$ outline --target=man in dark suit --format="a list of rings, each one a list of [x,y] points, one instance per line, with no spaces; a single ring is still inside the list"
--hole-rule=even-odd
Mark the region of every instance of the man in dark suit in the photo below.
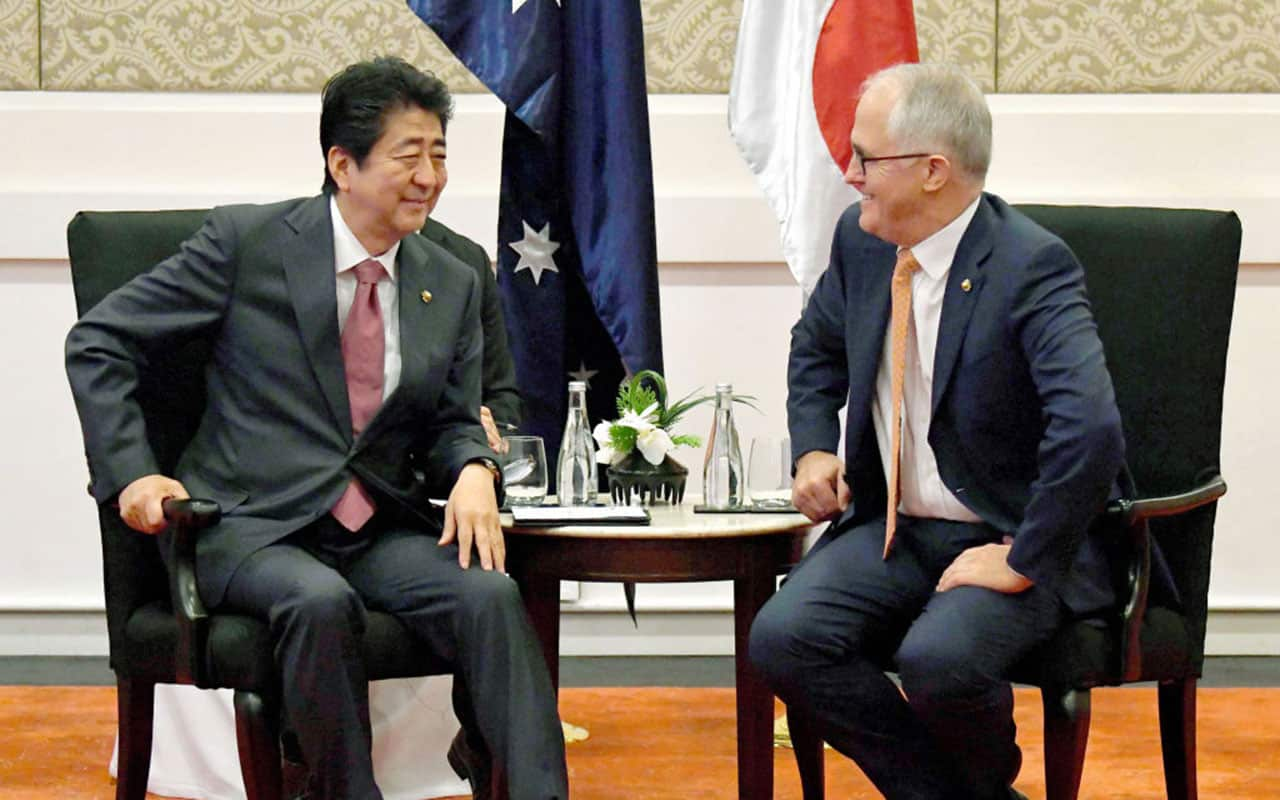
[[[486,253],[481,245],[429,217],[420,233],[474,269],[481,284],[481,319],[484,336],[482,364],[482,403],[480,415],[490,446],[497,450],[503,433],[519,426],[522,416],[521,403],[517,388],[514,363],[508,345],[496,280]],[[440,175],[440,191],[447,182],[447,171],[442,164]]]
[[[514,361],[509,350],[496,279],[486,252],[481,245],[429,216],[420,234],[439,245],[475,271],[481,287],[481,322],[483,337],[481,380],[482,404],[478,412],[489,446],[497,453],[503,453],[503,432],[516,429],[521,420],[521,404],[516,385]],[[461,778],[468,780],[476,797],[488,797],[492,787],[492,757],[473,721],[474,715],[465,686],[456,678],[453,686],[455,710],[463,724],[453,740],[447,754],[448,762]],[[448,182],[447,164],[442,159],[436,169],[437,188],[429,203],[428,214],[432,213]]]
[[[1109,570],[1100,546],[1086,531],[1115,487],[1124,457],[1118,412],[1078,261],[1062,242],[983,189],[991,147],[991,118],[981,91],[958,70],[940,65],[900,65],[875,75],[865,83],[851,136],[854,155],[845,179],[863,195],[840,219],[829,264],[791,336],[788,413],[795,463],[794,502],[810,519],[833,522],[756,619],[750,642],[752,661],[783,700],[816,720],[818,732],[836,749],[855,760],[886,798],[991,800],[1019,796],[1011,785],[1020,767],[1007,670],[1072,614],[1093,611],[1110,600]],[[848,402],[843,458],[837,457],[838,410]],[[891,662],[901,678],[901,692],[882,670]]]
[[[202,229],[173,256],[112,294],[77,323],[68,337],[67,366],[85,437],[95,498],[104,503],[117,499],[124,522],[143,533],[163,532],[162,500],[196,495],[219,501],[224,517],[197,542],[198,587],[207,605],[263,616],[276,638],[286,713],[311,771],[315,796],[345,800],[381,798],[372,775],[367,691],[359,645],[366,607],[389,611],[455,666],[486,744],[508,770],[512,798],[567,798],[563,740],[546,666],[514,584],[503,572],[505,553],[496,510],[500,479],[479,421],[481,361],[480,285],[473,270],[415,232],[421,228],[439,190],[451,100],[443,83],[397,59],[383,58],[351,66],[329,80],[323,94],[320,136],[326,167],[324,194],[270,205],[215,208]],[[213,338],[205,414],[173,477],[157,474],[133,391],[148,352],[196,335]],[[427,498],[448,495],[441,512]]]

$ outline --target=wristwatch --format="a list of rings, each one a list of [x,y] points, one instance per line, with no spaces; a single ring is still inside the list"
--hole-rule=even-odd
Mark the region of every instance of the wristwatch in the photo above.
[[[496,461],[490,458],[485,457],[481,457],[467,461],[467,464],[477,464],[482,466],[489,471],[496,485],[501,485],[502,479],[502,472]]]

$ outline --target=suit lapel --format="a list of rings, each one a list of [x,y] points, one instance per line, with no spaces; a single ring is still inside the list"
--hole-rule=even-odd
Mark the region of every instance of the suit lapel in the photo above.
[[[431,331],[439,329],[438,319],[443,313],[442,306],[434,297],[441,292],[435,277],[439,274],[430,262],[425,250],[416,236],[411,235],[403,239],[397,258],[397,283],[401,364],[400,380],[398,386],[386,400],[363,436],[368,437],[376,435],[379,429],[396,421],[404,413],[412,409],[412,404],[404,401],[406,397],[425,395],[419,388],[424,381],[433,358],[441,357],[436,352],[441,345],[438,336],[433,336]],[[432,292],[432,301],[424,301],[423,291]]]
[[[974,218],[962,238],[949,273],[943,301],[935,356],[932,392],[932,413],[936,413],[948,385],[985,278],[983,267],[992,250],[994,215],[985,196],[980,201]]]
[[[441,294],[437,269],[430,263],[426,251],[416,236],[409,236],[403,240],[399,256],[398,270],[400,279],[399,292],[402,369],[401,385],[412,384],[423,380],[435,352],[440,346],[439,337],[431,334],[439,328],[438,318],[443,314],[443,306],[434,296]],[[423,297],[432,297],[426,302]]]
[[[886,247],[868,250],[860,262],[870,266],[867,275],[868,287],[862,297],[863,306],[849,315],[856,325],[846,338],[856,350],[849,355],[849,364],[859,365],[860,373],[849,375],[849,383],[856,395],[851,398],[851,408],[864,406],[869,409],[874,392],[885,336],[887,335],[891,310],[891,283],[897,249],[890,245]]]
[[[352,439],[351,418],[337,321],[336,277],[328,196],[323,194],[303,204],[284,220],[293,234],[282,255],[283,267],[301,338],[311,366],[331,413],[349,443]]]

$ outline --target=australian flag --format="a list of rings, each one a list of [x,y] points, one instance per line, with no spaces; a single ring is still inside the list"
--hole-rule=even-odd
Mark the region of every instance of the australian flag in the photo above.
[[[617,386],[626,373],[662,369],[662,359],[650,141],[639,0],[408,0],[408,5],[506,106],[498,232],[498,282],[525,411],[525,431],[543,437],[553,467],[567,414],[567,381],[587,379],[591,422],[615,418]]]

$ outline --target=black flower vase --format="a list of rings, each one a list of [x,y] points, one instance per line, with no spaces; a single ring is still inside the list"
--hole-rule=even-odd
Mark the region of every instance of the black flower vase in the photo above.
[[[644,506],[662,503],[677,504],[682,502],[687,477],[688,469],[667,455],[659,465],[651,464],[638,449],[634,449],[621,462],[607,468],[608,484],[612,500],[615,504],[624,505],[638,504]]]

